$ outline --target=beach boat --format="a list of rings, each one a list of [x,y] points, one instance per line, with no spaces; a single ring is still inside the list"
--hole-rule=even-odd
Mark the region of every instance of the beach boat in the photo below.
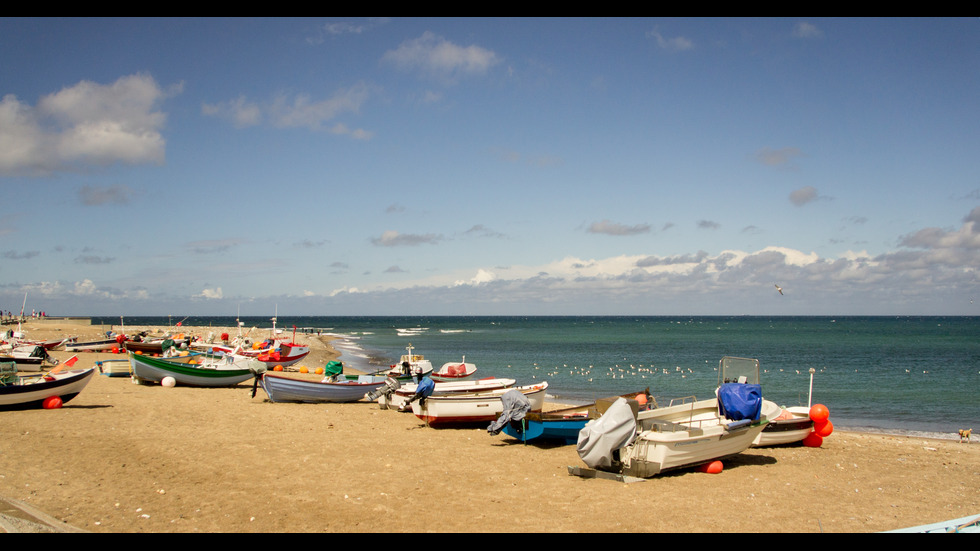
[[[353,402],[365,397],[365,395],[385,385],[386,377],[366,375],[361,375],[351,381],[346,379],[335,381],[331,381],[326,378],[321,381],[305,380],[284,376],[266,371],[258,381],[272,402],[300,402],[304,403],[343,402]]]
[[[58,364],[58,360],[51,357],[43,346],[37,345],[20,345],[12,348],[8,354],[0,355],[0,362],[12,362],[16,364],[18,371],[25,372],[40,372],[44,363],[47,362],[52,366]]]
[[[980,533],[980,515],[976,514],[940,522],[910,527],[887,531],[882,533]]]
[[[26,376],[18,376],[14,365],[10,362],[0,363],[0,410],[8,410],[42,408],[45,400],[53,396],[59,397],[64,405],[80,393],[91,380],[96,372],[96,368],[63,371],[57,372],[53,369],[51,373]]]
[[[809,416],[809,408],[797,407],[781,407],[764,399],[766,410],[771,412],[775,409],[777,413],[770,418],[769,422],[753,442],[753,447],[766,447],[796,443],[802,441],[812,431],[813,423]],[[726,383],[737,382],[752,384],[760,384],[760,365],[757,359],[726,356],[719,361],[719,386]],[[813,372],[811,368],[811,382]]]
[[[503,426],[502,432],[523,442],[540,440],[563,443],[567,445],[576,443],[580,432],[590,420],[596,419],[618,398],[632,399],[638,401],[638,411],[656,407],[656,402],[648,388],[642,391],[609,398],[600,399],[588,404],[559,409],[546,412],[532,412],[525,414],[521,422],[511,422]]]
[[[139,352],[143,354],[153,354],[162,355],[172,347],[178,349],[188,349],[190,342],[190,338],[176,339],[168,337],[166,338],[157,338],[139,341],[133,340],[127,340],[122,344],[127,351],[135,352]]]
[[[125,335],[119,335],[114,338],[110,338],[98,340],[78,342],[78,341],[69,342],[65,344],[65,350],[71,352],[91,352],[108,351],[122,348],[126,339]]]
[[[569,472],[578,476],[641,479],[649,478],[670,470],[691,467],[732,456],[748,449],[776,411],[763,408],[763,401],[758,397],[758,418],[731,419],[718,398],[697,401],[691,397],[676,405],[639,412],[624,399],[617,400],[600,419],[587,425],[580,434],[577,446],[579,455],[590,469],[569,466]],[[608,415],[616,407],[616,415]]]
[[[130,360],[128,359],[115,359],[101,360],[96,362],[96,366],[101,374],[108,377],[130,377],[132,374],[132,368]]]
[[[431,362],[422,355],[414,354],[411,342],[406,348],[409,354],[401,355],[399,362],[391,365],[387,375],[392,376],[407,376],[419,378],[431,374],[433,370]]]
[[[447,362],[438,370],[433,372],[429,375],[435,383],[461,381],[471,378],[475,373],[477,369],[475,364],[465,362],[465,355],[462,362]]]
[[[436,382],[432,395],[440,395],[482,392],[510,388],[516,384],[516,380],[511,378],[487,378],[475,380],[452,382]],[[406,382],[391,393],[382,395],[377,400],[382,409],[396,409],[400,411],[410,411],[410,408],[405,409],[406,402],[414,396],[418,385],[413,382]]]
[[[436,396],[432,395],[422,400],[414,401],[411,405],[413,413],[432,427],[440,427],[464,425],[482,424],[494,421],[503,410],[503,403],[501,399],[504,393],[517,389],[530,401],[530,412],[542,411],[548,383],[542,382],[534,385],[518,386],[490,391]]]
[[[773,403],[770,407],[778,408],[779,412],[766,426],[753,443],[753,447],[766,447],[798,443],[807,437],[813,429],[813,422],[809,415],[809,409],[805,407],[781,407]]]
[[[232,355],[217,356],[199,355],[191,355],[166,358],[157,358],[128,352],[133,374],[137,379],[159,383],[166,377],[172,377],[176,384],[201,387],[220,387],[233,386],[264,373],[266,365],[251,358]]]

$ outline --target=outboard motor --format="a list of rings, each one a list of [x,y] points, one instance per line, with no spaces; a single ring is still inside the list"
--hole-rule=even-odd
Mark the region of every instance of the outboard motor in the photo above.
[[[370,401],[375,401],[383,396],[387,398],[399,388],[400,388],[401,384],[398,380],[388,376],[385,380],[383,385],[372,391],[365,394],[365,398]]]
[[[488,426],[487,430],[490,435],[496,435],[509,423],[520,423],[531,409],[531,405],[528,399],[520,390],[514,389],[510,389],[500,397],[503,405],[503,410],[496,420]]]

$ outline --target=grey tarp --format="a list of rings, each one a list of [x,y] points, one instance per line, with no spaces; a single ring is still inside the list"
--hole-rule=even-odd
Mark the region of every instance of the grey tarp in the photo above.
[[[502,395],[503,410],[499,417],[492,423],[488,426],[487,430],[491,435],[495,435],[499,433],[505,425],[512,421],[520,421],[524,419],[525,415],[531,408],[531,404],[525,395],[517,389],[511,389]]]
[[[577,444],[577,451],[580,457],[590,468],[599,469],[609,469],[612,465],[614,451],[627,445],[636,437],[636,420],[632,409],[626,399],[618,398],[599,419],[591,421],[579,432]]]

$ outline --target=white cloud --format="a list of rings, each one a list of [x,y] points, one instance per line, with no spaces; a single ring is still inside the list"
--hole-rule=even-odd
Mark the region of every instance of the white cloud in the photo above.
[[[656,40],[659,47],[666,50],[677,51],[683,51],[691,49],[695,46],[690,39],[681,36],[670,38],[664,37],[657,28],[647,32],[645,36],[653,38]]]
[[[384,54],[381,60],[391,63],[402,70],[411,70],[418,69],[428,74],[444,78],[453,78],[459,75],[484,75],[494,66],[503,60],[493,51],[474,45],[464,47],[455,44],[427,30],[418,38],[403,42],[399,47]]]
[[[423,244],[434,244],[442,238],[434,234],[402,234],[393,230],[387,230],[378,238],[371,239],[375,245],[388,247],[397,246],[413,246]]]
[[[603,221],[593,223],[588,227],[587,231],[591,233],[622,236],[625,235],[635,235],[650,232],[650,226],[646,224],[627,225],[611,222],[608,220],[601,220]]]
[[[258,102],[248,99],[243,95],[235,99],[211,104],[203,103],[201,109],[202,114],[219,118],[231,122],[235,127],[242,128],[265,124],[280,128],[305,128],[311,130],[325,130],[334,134],[347,135],[360,140],[370,139],[374,133],[363,129],[351,129],[347,124],[335,120],[344,115],[357,114],[369,98],[372,90],[366,83],[360,83],[337,90],[333,95],[325,98],[314,98],[307,94],[292,94],[279,93],[269,102]]]
[[[13,95],[7,95],[0,102],[0,175],[46,175],[53,172],[72,170],[86,166],[103,166],[119,162],[130,164],[159,164],[164,161],[166,142],[161,133],[167,116],[157,108],[165,98],[183,90],[180,84],[168,91],[162,90],[151,76],[142,74],[123,77],[108,85],[85,81],[41,98],[35,108],[23,103]]]
[[[221,287],[217,287],[213,289],[204,288],[201,293],[194,296],[199,297],[206,299],[219,299],[223,298],[223,293]]]
[[[799,22],[794,26],[793,35],[798,38],[816,38],[822,36],[822,31],[813,24],[806,22]]]

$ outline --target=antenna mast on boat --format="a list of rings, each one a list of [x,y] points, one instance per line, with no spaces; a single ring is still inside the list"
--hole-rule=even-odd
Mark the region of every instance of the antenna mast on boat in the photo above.
[[[808,397],[808,408],[811,407],[812,398],[812,394],[813,376],[815,372],[815,369],[811,367],[809,370],[810,377]]]

